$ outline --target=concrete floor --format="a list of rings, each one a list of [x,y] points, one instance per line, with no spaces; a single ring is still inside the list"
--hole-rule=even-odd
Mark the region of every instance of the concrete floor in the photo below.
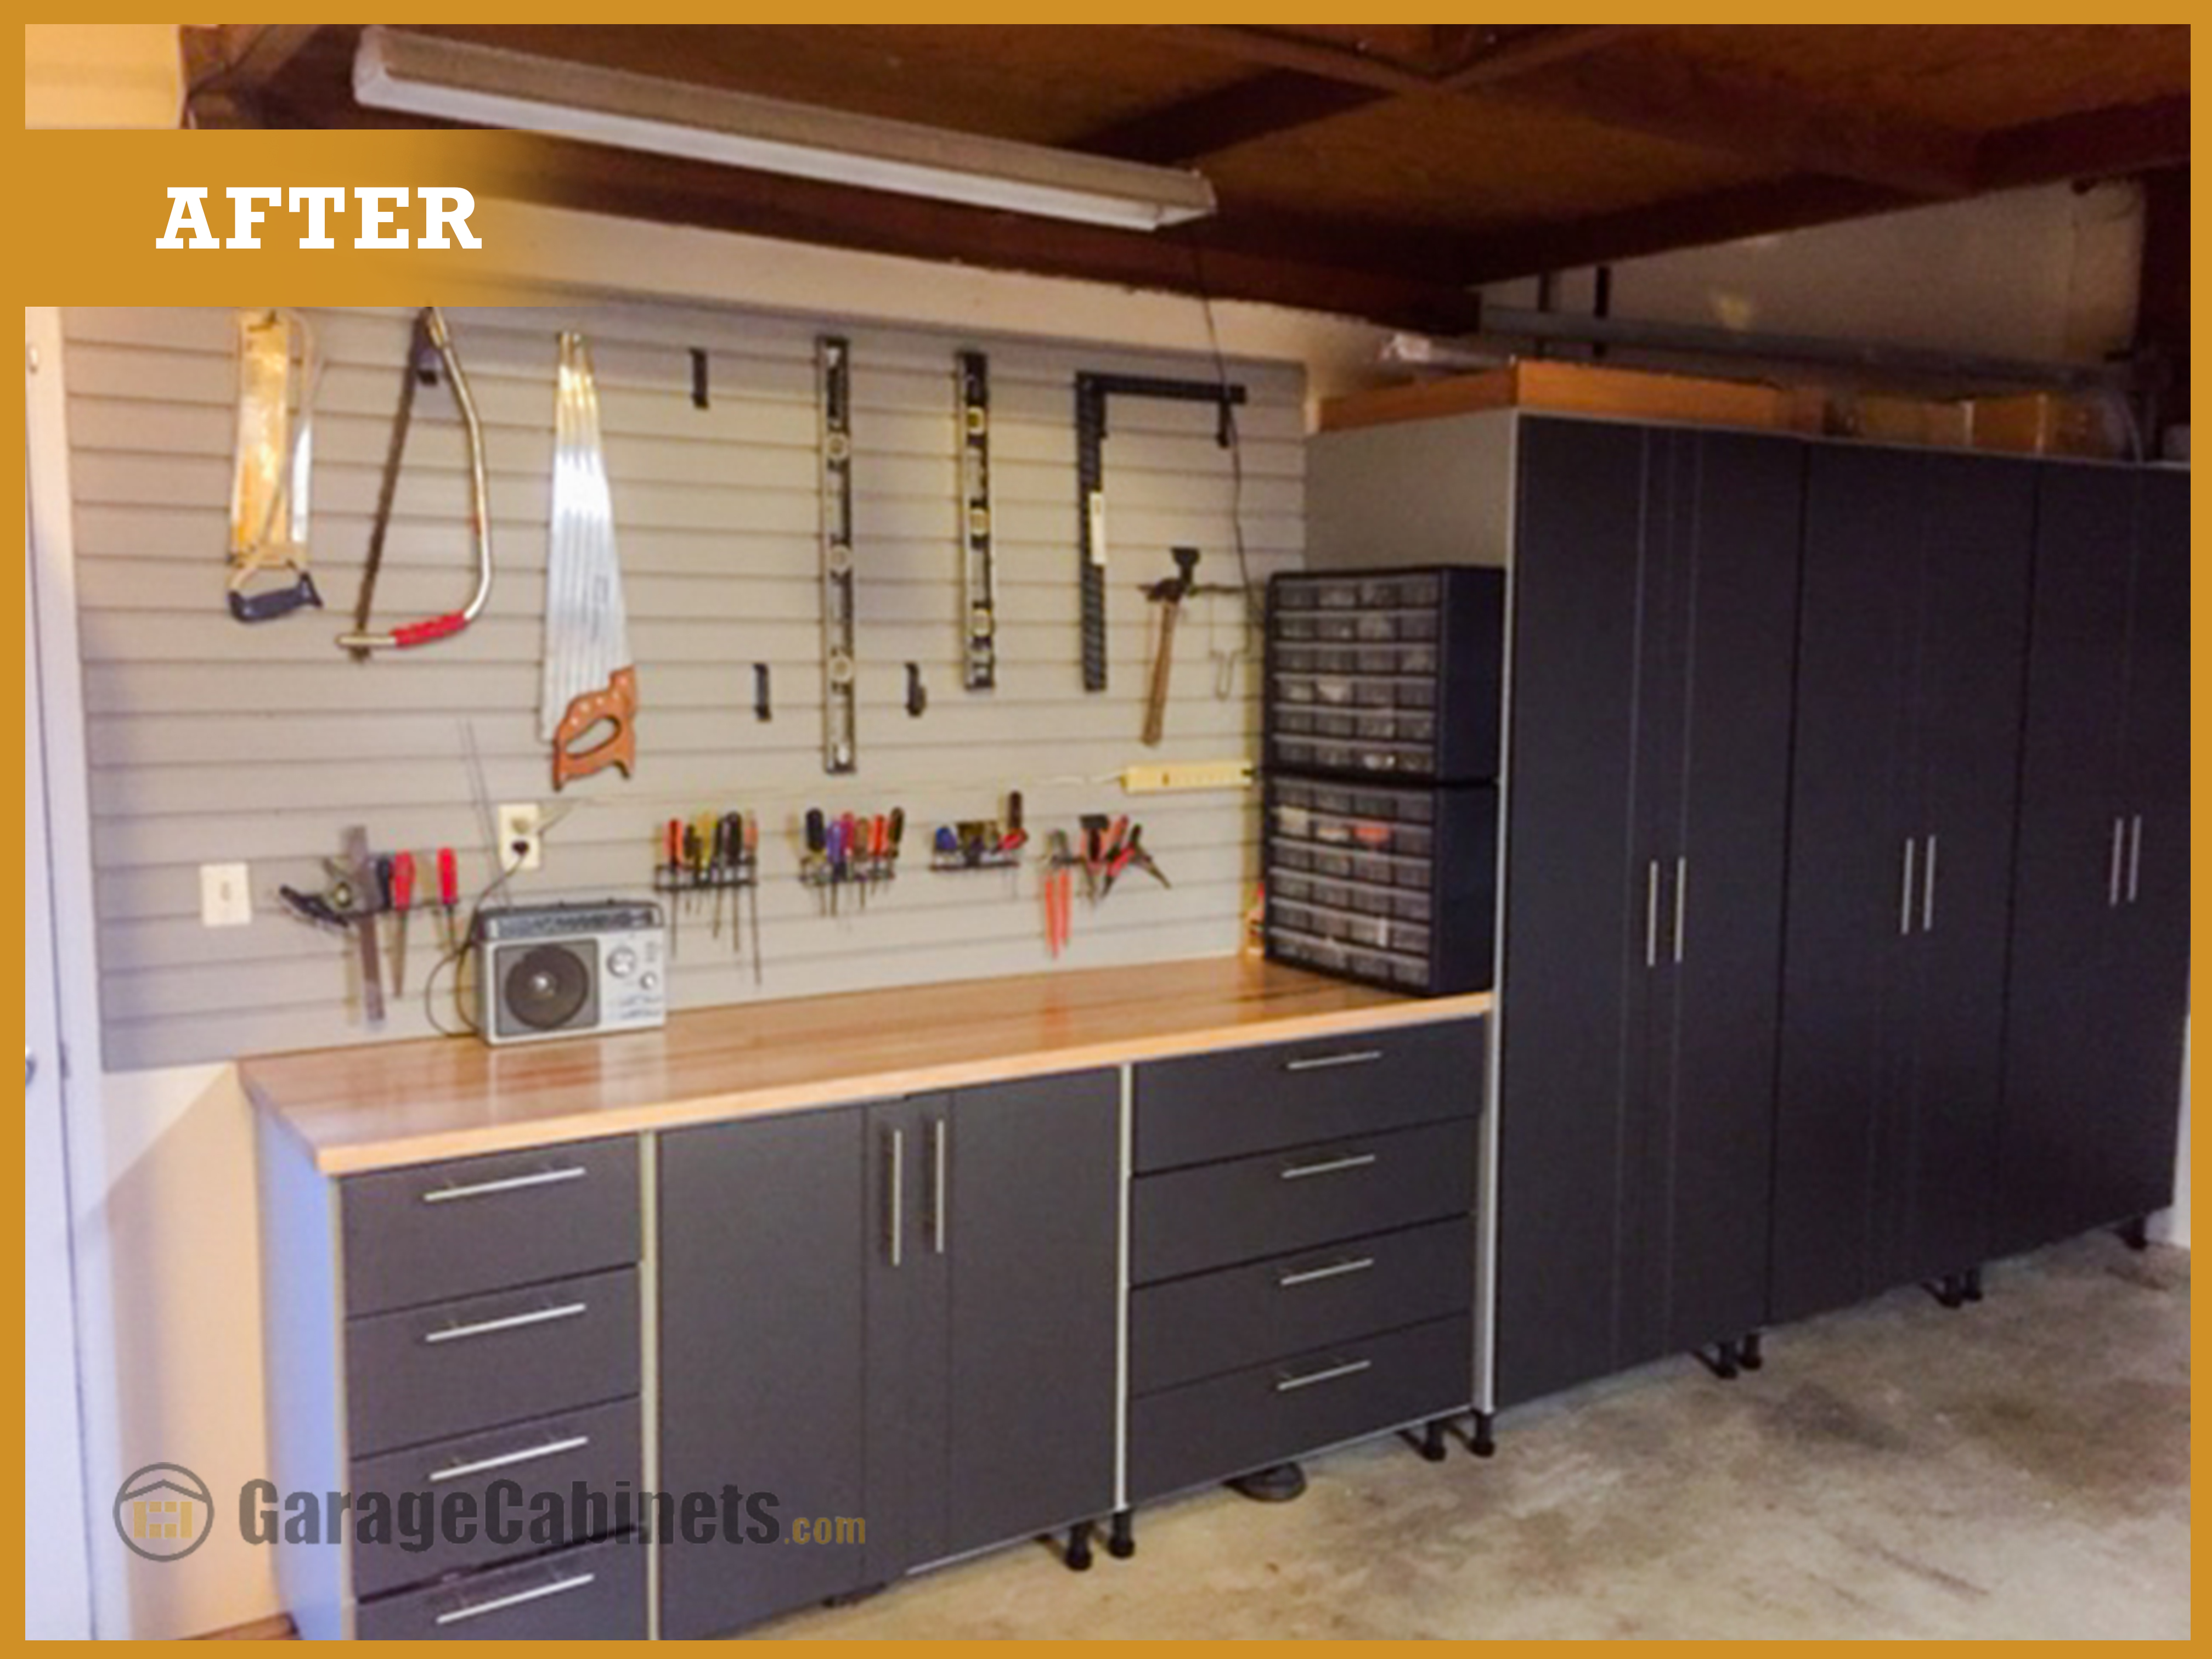
[[[1138,1557],[1068,1574],[1039,1542],[940,1571],[853,1607],[793,1614],[757,1633],[783,1638],[2187,1638],[2189,1634],[2189,1256],[2173,1249],[2133,1255],[2101,1236],[1992,1269],[1984,1304],[1951,1314],[1917,1291],[1770,1335],[1765,1370],[1723,1385],[1691,1361],[1667,1362],[1508,1416],[1496,1460],[1425,1464],[1401,1442],[1375,1443],[1314,1462],[1304,1499],[1269,1509],[1217,1489],[1139,1513]]]

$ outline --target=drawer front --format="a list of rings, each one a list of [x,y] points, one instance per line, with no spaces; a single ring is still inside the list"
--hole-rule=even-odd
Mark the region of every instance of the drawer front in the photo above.
[[[1135,1081],[1134,1168],[1142,1172],[1232,1158],[1248,1153],[1480,1113],[1486,1049],[1480,1020],[1459,1020],[1292,1044],[1273,1045],[1139,1066]]]
[[[1468,1312],[1473,1304],[1474,1266],[1472,1222],[1463,1218],[1342,1243],[1142,1289],[1131,1300],[1131,1387],[1135,1395],[1147,1394],[1368,1334]]]
[[[1383,1134],[1333,1141],[1139,1179],[1133,1186],[1133,1280],[1142,1285],[1471,1212],[1477,1151],[1474,1123],[1461,1120]]]
[[[541,1558],[522,1566],[498,1569],[358,1607],[356,1635],[362,1639],[642,1640],[647,1635],[646,1558],[648,1547],[627,1535]]]
[[[1130,1409],[1130,1496],[1139,1502],[1293,1459],[1312,1451],[1418,1420],[1466,1410],[1473,1398],[1472,1322],[1455,1316],[1366,1340],[1330,1346],[1291,1359],[1161,1392],[1133,1401]]]
[[[350,1322],[346,1331],[348,1410],[351,1450],[365,1457],[638,1393],[641,1341],[635,1270],[626,1269]]]
[[[581,1543],[615,1530],[621,1519],[613,1510],[617,1482],[628,1482],[626,1495],[643,1489],[640,1405],[634,1398],[375,1458],[356,1459],[351,1467],[352,1492],[382,1494],[397,1519],[416,1510],[433,1516],[459,1494],[472,1501],[476,1537],[465,1542],[447,1538],[426,1522],[416,1536],[425,1547],[410,1550],[396,1518],[392,1542],[355,1546],[354,1593],[362,1599],[441,1578],[451,1573],[541,1553],[548,1542]],[[532,1503],[550,1492],[562,1499],[566,1535],[552,1541],[531,1537]],[[514,1491],[501,1490],[501,1531],[516,1528],[520,1535],[503,1543],[486,1534],[488,1493],[500,1482],[512,1483]],[[604,1498],[605,1514],[571,1501],[576,1484]]]
[[[634,1263],[640,1256],[638,1153],[635,1137],[621,1138],[425,1165],[351,1178],[343,1182],[342,1202],[347,1312],[358,1316]]]

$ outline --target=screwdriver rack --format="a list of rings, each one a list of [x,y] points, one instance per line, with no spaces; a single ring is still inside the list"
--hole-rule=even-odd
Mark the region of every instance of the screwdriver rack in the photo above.
[[[905,821],[903,808],[894,808],[887,814],[847,813],[834,816],[812,808],[805,816],[805,850],[798,870],[800,884],[816,891],[826,914],[837,915],[842,892],[852,890],[864,908],[870,892],[896,880]]]
[[[938,873],[952,873],[1018,868],[1030,839],[1024,823],[1023,796],[1016,791],[1008,796],[1004,819],[966,821],[939,827],[933,839],[930,868]]]

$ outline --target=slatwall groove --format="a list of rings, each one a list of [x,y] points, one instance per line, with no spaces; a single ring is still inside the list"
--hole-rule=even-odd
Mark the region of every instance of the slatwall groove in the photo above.
[[[1303,376],[1285,364],[1231,364],[1249,394],[1235,470],[1207,406],[1116,400],[1108,449],[1111,695],[1081,692],[1076,629],[1073,376],[1079,369],[1210,380],[1210,359],[670,305],[448,312],[485,422],[499,572],[489,614],[457,641],[362,667],[333,647],[357,589],[412,317],[403,309],[307,312],[319,349],[313,556],[329,609],[250,630],[221,610],[235,380],[230,312],[71,308],[64,319],[106,1061],[119,1070],[429,1031],[416,992],[437,953],[431,912],[411,926],[408,995],[380,1035],[361,1026],[349,945],[282,915],[276,885],[316,882],[345,824],[364,823],[379,848],[457,847],[471,895],[491,874],[468,751],[492,799],[540,800],[558,812],[545,872],[517,882],[516,896],[562,900],[647,891],[659,823],[671,815],[745,806],[763,818],[765,986],[689,915],[672,994],[679,1006],[1048,969],[1035,862],[1014,874],[934,875],[925,863],[936,823],[994,814],[1008,787],[1024,788],[1034,835],[1089,811],[1134,811],[1175,889],[1133,873],[1095,913],[1079,902],[1070,967],[1164,960],[1233,951],[1257,863],[1255,805],[1247,792],[1129,800],[1106,781],[1135,761],[1249,756],[1257,750],[1256,670],[1238,600],[1201,599],[1185,616],[1166,743],[1152,751],[1136,743],[1153,618],[1138,588],[1169,573],[1168,547],[1201,546],[1206,580],[1234,580],[1238,528],[1255,580],[1304,560]],[[639,777],[588,779],[556,799],[536,731],[556,333],[580,326],[593,349],[641,699]],[[814,337],[830,328],[854,341],[861,773],[822,776]],[[447,390],[420,390],[375,609],[386,624],[453,607],[471,582],[465,446]],[[999,690],[961,691],[952,352],[963,345],[991,353],[1000,613]],[[800,813],[810,802],[833,811],[906,807],[911,823],[902,878],[866,913],[823,919],[794,878]],[[198,925],[199,864],[249,860],[258,911],[250,927],[210,931]],[[752,717],[753,663],[774,668],[775,720]],[[908,719],[902,663],[922,665],[932,706]],[[711,406],[691,405],[691,348],[709,352]]]

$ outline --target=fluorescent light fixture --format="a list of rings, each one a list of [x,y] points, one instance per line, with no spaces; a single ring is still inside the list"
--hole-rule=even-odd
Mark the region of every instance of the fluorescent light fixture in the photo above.
[[[354,66],[354,95],[364,106],[979,206],[1123,228],[1150,230],[1212,215],[1218,205],[1211,184],[1197,172],[1139,164],[753,95],[372,25],[363,31]]]

